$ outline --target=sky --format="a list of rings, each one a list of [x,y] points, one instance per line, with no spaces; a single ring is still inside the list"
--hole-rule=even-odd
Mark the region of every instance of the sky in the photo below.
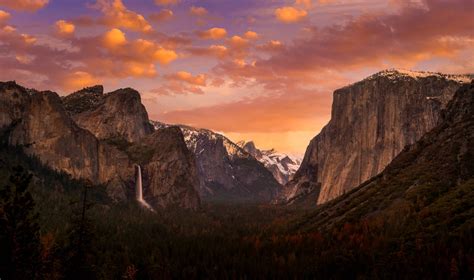
[[[253,140],[258,147],[298,155],[303,154],[309,142],[331,118],[332,91],[384,69],[395,68],[451,73],[474,73],[474,0],[203,0],[0,0],[0,80],[15,80],[22,85],[40,90],[52,90],[63,96],[87,86],[103,84],[107,92],[118,88],[131,87],[139,91],[151,119],[173,124],[185,124],[222,133],[234,141]]]

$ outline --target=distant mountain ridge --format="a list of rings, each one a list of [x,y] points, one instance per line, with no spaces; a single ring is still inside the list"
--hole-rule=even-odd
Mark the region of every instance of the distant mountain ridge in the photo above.
[[[306,151],[302,164],[291,181],[284,188],[279,197],[279,202],[290,203],[309,196],[313,197],[315,204],[322,204],[341,195],[381,172],[398,154],[407,145],[413,144],[427,132],[437,125],[441,111],[452,98],[456,90],[471,79],[471,75],[448,75],[437,73],[392,69],[379,72],[363,80],[334,91],[331,120],[316,137],[312,139]]]
[[[179,125],[188,148],[195,154],[200,178],[200,186],[199,190],[201,197],[205,200],[213,201],[248,202],[268,202],[275,198],[282,186],[275,179],[270,171],[247,151],[224,136],[207,129],[200,129],[183,125]],[[159,130],[170,126],[160,122],[152,121],[155,129]]]
[[[286,155],[288,154],[279,153],[272,149],[270,150],[261,150],[256,147],[254,141],[244,142],[246,141],[241,141],[236,144],[249,153],[262,163],[264,164],[266,168],[270,171],[278,182],[283,185],[287,183],[292,177],[299,167],[301,163],[301,160],[292,156]]]

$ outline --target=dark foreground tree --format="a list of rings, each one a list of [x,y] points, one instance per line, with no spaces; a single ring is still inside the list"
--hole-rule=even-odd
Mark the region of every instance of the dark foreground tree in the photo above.
[[[94,255],[92,245],[92,226],[90,221],[87,216],[87,210],[90,206],[88,202],[88,190],[92,184],[89,183],[84,185],[83,190],[82,198],[80,203],[78,203],[79,207],[76,210],[72,219],[72,226],[69,235],[68,243],[65,249],[66,261],[66,268],[65,275],[67,279],[96,279],[93,264]]]
[[[28,189],[32,176],[25,171],[22,167],[16,167],[6,183],[0,191],[0,278],[5,279],[36,279],[39,265],[39,254],[40,250],[38,216],[35,212],[35,205],[32,197]]]

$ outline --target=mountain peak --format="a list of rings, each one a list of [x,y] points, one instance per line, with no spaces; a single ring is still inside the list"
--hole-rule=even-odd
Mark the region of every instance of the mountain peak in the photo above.
[[[246,142],[242,147],[243,149],[247,151],[251,154],[254,155],[256,153],[260,152],[256,147],[254,142],[252,141],[248,141],[250,142]]]
[[[266,150],[262,150],[258,149],[253,141],[246,142],[242,141],[237,144],[263,164],[273,175],[276,180],[281,184],[286,184],[291,178],[298,168],[301,162],[297,159],[281,153],[277,153],[274,149]]]

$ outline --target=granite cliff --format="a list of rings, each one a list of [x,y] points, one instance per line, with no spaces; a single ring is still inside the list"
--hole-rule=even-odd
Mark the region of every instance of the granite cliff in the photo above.
[[[26,153],[38,157],[43,164],[55,170],[64,172],[78,179],[85,179],[97,185],[105,185],[110,196],[117,200],[123,200],[134,196],[129,193],[134,191],[135,164],[146,164],[143,168],[149,179],[144,185],[145,195],[152,203],[153,207],[163,207],[174,206],[195,209],[199,206],[199,198],[195,190],[198,186],[198,180],[194,170],[194,160],[190,158],[189,152],[184,144],[183,136],[179,129],[155,133],[149,123],[147,114],[136,91],[130,89],[120,90],[107,94],[103,94],[103,89],[99,86],[88,88],[61,99],[57,94],[49,91],[41,92],[24,88],[13,82],[0,83],[0,128],[8,134],[9,145],[21,146]],[[145,155],[150,157],[145,163],[140,155]],[[188,178],[182,182],[175,178],[183,176]],[[149,146],[139,143],[148,140]],[[148,150],[153,148],[153,154]]]
[[[99,139],[109,139],[121,137],[129,142],[134,142],[153,132],[153,128],[149,123],[147,111],[141,102],[140,94],[136,90],[129,88],[121,89],[105,94],[104,95],[102,86],[95,86],[78,91],[63,98],[64,106],[70,113],[75,122],[81,127],[90,131]]]
[[[427,239],[425,233],[438,234],[459,232],[461,228],[472,228],[472,201],[474,192],[474,82],[463,86],[458,90],[446,109],[441,112],[439,124],[419,139],[416,143],[406,146],[402,151],[386,168],[383,172],[340,197],[320,206],[312,213],[307,216],[300,226],[305,227],[330,230],[335,226],[341,226],[345,223],[362,220],[387,222],[396,227],[409,226],[401,232],[408,236]],[[413,235],[413,223],[419,232],[425,232],[424,236],[420,234]]]
[[[456,91],[462,84],[471,81],[468,76],[398,70],[386,70],[354,84],[344,87],[334,92],[331,120],[310,143],[307,149],[301,166],[293,178],[285,187],[279,197],[280,202],[291,203],[309,195],[319,204],[329,201],[347,192],[381,172],[406,146],[414,143],[438,124],[440,113],[451,99]]]

